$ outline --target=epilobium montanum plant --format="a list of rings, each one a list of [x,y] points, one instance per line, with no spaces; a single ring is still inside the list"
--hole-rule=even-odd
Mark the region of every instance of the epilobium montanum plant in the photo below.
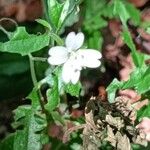
[[[18,74],[24,74],[24,70],[28,72],[30,67],[31,76],[33,83],[33,88],[30,94],[28,94],[27,99],[31,100],[31,104],[19,106],[14,112],[14,121],[12,125],[16,132],[12,133],[0,143],[0,150],[41,150],[47,144],[48,149],[69,149],[73,150],[85,148],[87,150],[95,147],[105,149],[110,148],[114,149],[131,150],[133,139],[130,140],[131,136],[136,137],[131,131],[139,130],[142,134],[143,140],[150,141],[150,131],[149,126],[150,122],[149,118],[143,117],[150,117],[150,105],[138,111],[138,116],[134,115],[135,124],[129,121],[136,111],[130,102],[128,106],[123,99],[116,101],[116,95],[117,91],[125,89],[132,89],[139,93],[142,98],[149,98],[150,84],[150,67],[144,63],[148,56],[137,51],[128,28],[128,23],[131,26],[141,28],[139,11],[131,4],[124,0],[111,0],[113,1],[99,0],[43,0],[44,12],[44,16],[45,20],[41,19],[36,20],[41,26],[44,33],[38,34],[29,34],[24,27],[19,27],[16,23],[16,31],[12,32],[6,31],[1,25],[0,28],[7,36],[8,41],[3,39],[0,43],[0,53],[10,53],[10,58],[14,61],[15,67],[9,62],[3,64],[3,60],[9,59],[2,59],[0,66],[0,78],[5,75],[9,77],[14,76],[14,71],[17,74],[15,84],[17,84],[18,78]],[[116,37],[123,37],[124,43],[130,48],[132,57],[135,67],[128,81],[121,81],[114,79],[104,92],[103,97],[107,97],[104,102],[95,98],[85,101],[88,104],[85,110],[85,117],[82,115],[81,118],[73,118],[70,114],[76,107],[82,103],[81,90],[80,75],[82,69],[89,68],[98,68],[101,64],[101,53],[94,49],[101,49],[104,38],[100,31],[104,28],[107,29],[110,20],[112,21],[116,19],[120,19],[120,24],[123,34],[118,33]],[[66,37],[65,42],[61,39],[61,34],[65,35],[65,27],[73,25],[75,22],[80,21],[79,12],[80,12],[79,5],[82,1],[83,15],[83,25],[79,26],[79,30],[84,31],[84,35],[82,32],[77,33],[73,32],[69,33]],[[70,138],[71,142],[65,145],[62,142],[62,137],[56,133],[63,132],[69,133],[75,129],[80,129],[84,128],[82,136],[74,132],[72,138]],[[18,59],[18,54],[14,60],[12,53],[20,54],[27,57],[22,57]],[[83,108],[82,111],[77,110],[77,115],[83,113],[85,103],[79,108]],[[121,111],[122,118],[117,116],[120,114],[113,110]],[[69,126],[78,127],[67,130]],[[48,58],[43,58],[42,56],[48,55]],[[42,79],[37,75],[41,74],[43,78]],[[55,137],[61,140],[57,140],[51,137]],[[136,142],[142,142],[135,138]],[[117,52],[122,48],[118,47]],[[83,45],[84,41],[86,41],[86,45]],[[83,48],[88,46],[90,49]],[[102,136],[105,140],[101,141]],[[105,44],[111,44],[106,41]],[[47,64],[43,67],[41,64]],[[118,125],[121,127],[118,131]],[[81,145],[81,136],[83,141]],[[105,136],[107,131],[108,137]],[[104,132],[104,136],[100,133]],[[107,33],[107,36],[112,33]],[[77,100],[74,103],[73,99]],[[18,83],[24,83],[22,81]],[[37,53],[39,51],[42,53]]]
[[[69,83],[70,81],[74,84],[76,84],[78,82],[80,75],[80,71],[84,68],[88,67],[90,68],[94,68],[99,67],[101,63],[99,60],[101,58],[101,54],[99,51],[91,49],[81,49],[82,44],[83,46],[84,38],[84,34],[80,32],[81,33],[76,34],[73,32],[72,32],[67,35],[65,43],[65,47],[61,46],[58,46],[52,47],[49,51],[50,58],[49,56],[48,61],[51,65],[58,65],[63,64],[62,73],[62,78],[65,83]]]

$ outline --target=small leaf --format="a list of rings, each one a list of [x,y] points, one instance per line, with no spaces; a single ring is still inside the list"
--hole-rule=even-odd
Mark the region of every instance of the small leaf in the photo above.
[[[43,48],[49,45],[49,42],[50,38],[48,34],[38,35],[29,34],[26,32],[24,27],[19,27],[18,26],[17,31],[15,31],[10,40],[10,41],[4,43],[0,43],[0,51],[3,52],[16,53],[20,54],[24,56],[24,55],[28,55],[30,53],[41,50]]]
[[[38,89],[34,88],[33,89],[29,95],[28,94],[27,98],[31,99],[32,103],[32,107],[37,108],[39,105],[40,107],[39,96],[37,92],[37,90]]]
[[[46,20],[40,19],[36,19],[35,21],[47,28],[49,29],[50,32],[51,30],[52,29],[50,25]]]
[[[70,83],[65,85],[64,88],[64,89],[66,92],[67,93],[71,94],[70,95],[78,97],[80,92],[81,86],[81,85],[78,81],[78,83],[74,85]]]
[[[131,150],[131,146],[129,138],[125,135],[123,135],[119,132],[118,131],[115,135],[115,136],[117,139],[117,149],[120,150]]]
[[[41,150],[42,148],[42,143],[41,141],[43,136],[47,136],[42,131],[37,133],[37,131],[41,130],[41,124],[38,123],[36,118],[35,117],[35,109],[32,108],[28,106],[20,106],[14,111],[16,115],[15,118],[15,122],[13,123],[18,125],[18,126],[15,133],[13,148],[15,150],[34,150],[32,149]],[[19,115],[20,113],[23,114],[25,114],[25,116]],[[21,128],[23,129],[19,129],[19,127]],[[45,121],[46,123],[46,120]]]
[[[144,59],[144,55],[138,52],[137,51],[134,43],[133,42],[131,35],[129,31],[125,29],[122,35],[125,43],[127,44],[131,51],[132,56],[134,63],[137,67],[140,67],[145,64]]]
[[[50,34],[50,35],[57,43],[57,44],[61,46],[64,45],[64,41],[57,35],[53,33]]]
[[[62,116],[56,111],[52,111],[51,114],[54,120],[54,121],[58,121],[63,125],[65,125],[65,122]]]
[[[140,11],[133,5],[129,3],[124,4],[126,5],[126,8],[129,14],[132,21],[135,25],[140,25],[141,20],[140,15]]]
[[[110,103],[114,103],[115,101],[115,97],[117,90],[121,88],[123,84],[123,82],[120,82],[116,79],[115,78],[107,88],[106,91],[107,89],[108,96],[108,100]]]
[[[123,23],[124,27],[128,26],[126,24],[128,20],[130,17],[130,16],[126,8],[124,3],[123,2],[119,0],[115,0],[114,5],[114,14],[119,15],[120,18],[122,23]]]
[[[103,140],[110,142],[110,144],[114,147],[115,147],[117,142],[115,136],[113,132],[113,130],[108,124],[107,126],[107,137]]]
[[[58,80],[57,76],[53,76],[53,84],[51,85],[52,87],[46,91],[48,92],[46,93],[48,102],[45,106],[46,110],[50,112],[54,110],[58,105],[60,101],[59,94],[58,84]]]
[[[123,87],[122,85],[122,89],[124,89],[136,87],[136,86],[139,82],[143,80],[143,76],[145,73],[147,69],[147,67],[142,67],[140,68],[135,68],[135,70],[133,70],[133,71],[130,75],[130,79],[128,81],[124,82]]]
[[[150,117],[150,104],[148,105],[143,107],[139,110],[137,114],[138,118],[138,120],[139,120],[144,117]]]
[[[74,0],[65,0],[64,3],[60,3],[56,0],[49,0],[48,3],[48,11],[50,18],[51,23],[53,27],[54,27],[56,31],[59,31],[67,17],[70,15],[75,8],[76,6],[76,1]]]

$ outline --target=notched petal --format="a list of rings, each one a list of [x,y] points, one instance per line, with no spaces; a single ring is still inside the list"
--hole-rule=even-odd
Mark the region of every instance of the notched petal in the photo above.
[[[70,32],[67,36],[65,42],[66,46],[68,50],[73,50],[74,45],[75,43],[75,39],[76,35],[75,32]]]
[[[65,61],[66,63],[67,58],[65,57],[51,57],[51,55],[48,59],[48,63],[52,65],[59,65],[64,63]]]
[[[74,50],[77,50],[83,45],[84,41],[84,34],[81,32],[77,34],[74,40],[75,40]]]
[[[48,53],[50,56],[63,56],[63,57],[68,55],[68,52],[66,48],[62,46],[57,46],[50,48],[50,49]]]
[[[91,49],[81,49],[78,51],[79,55],[82,55],[87,58],[97,59],[101,59],[102,55],[99,51]]]

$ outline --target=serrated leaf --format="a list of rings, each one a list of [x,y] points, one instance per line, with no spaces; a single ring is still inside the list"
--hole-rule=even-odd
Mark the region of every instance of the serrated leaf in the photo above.
[[[46,34],[38,35],[28,34],[25,29],[24,27],[18,27],[17,29],[12,36],[10,40],[10,41],[4,43],[0,43],[0,51],[2,52],[17,53],[23,55],[21,56],[28,55],[30,53],[38,51],[45,47],[49,45],[49,41],[50,39],[49,35],[45,33]]]
[[[146,92],[150,90],[150,85],[149,81],[150,77],[150,68],[145,66],[145,67],[140,68],[136,68],[134,72],[131,75],[130,79],[126,82],[124,82],[124,86],[123,84],[122,89],[133,88],[140,94],[146,93]]]
[[[39,105],[40,107],[39,96],[37,92],[37,88],[36,90],[35,86],[31,92],[31,93],[26,97],[30,99],[32,103],[32,107],[35,108],[37,108]]]
[[[123,87],[122,85],[122,89],[125,89],[135,87],[137,83],[139,83],[141,80],[142,82],[143,76],[148,68],[146,67],[142,67],[140,68],[135,68],[131,74],[130,75],[130,79],[128,81],[124,82]]]
[[[25,114],[25,116],[19,119],[19,117],[15,117],[15,123],[21,124],[19,125],[22,126],[22,129],[17,128],[17,129],[15,133],[14,143],[13,148],[15,150],[31,150],[35,149],[37,150],[41,150],[42,147],[41,138],[43,135],[43,133],[41,132],[39,133],[35,133],[41,129],[41,125],[40,125],[36,122],[35,115],[35,110],[33,109],[28,107],[28,108],[24,106],[19,106],[15,111],[15,112],[17,115],[18,116],[21,111],[21,114]]]
[[[107,89],[108,96],[108,100],[110,103],[114,103],[115,101],[115,97],[117,90],[121,88],[123,84],[123,82],[121,82],[116,79],[115,78],[107,88],[106,91]]]
[[[131,53],[134,63],[137,67],[140,67],[145,64],[144,59],[144,55],[138,52],[137,51],[135,47],[135,43],[134,45],[131,35],[129,31],[125,29],[122,35],[123,37],[124,42],[127,44],[131,51]]]
[[[134,89],[138,92],[136,93],[143,94],[149,91],[150,91],[150,81],[149,83],[150,75],[150,67],[146,66],[143,67],[139,68],[137,68],[131,73],[130,78],[128,81],[122,82],[117,81],[119,80],[114,79],[111,84],[107,87],[108,97],[108,99],[110,103],[114,102],[115,95],[117,90],[124,89]]]
[[[81,84],[79,82],[76,84],[75,85],[70,83],[65,85],[64,88],[65,92],[70,94],[70,95],[78,97],[80,92],[81,86]]]
[[[57,76],[53,76],[53,84],[51,85],[52,87],[46,91],[48,92],[46,93],[48,102],[47,103],[45,106],[45,109],[50,112],[54,110],[58,105],[60,101],[59,94],[58,84],[58,80]]]

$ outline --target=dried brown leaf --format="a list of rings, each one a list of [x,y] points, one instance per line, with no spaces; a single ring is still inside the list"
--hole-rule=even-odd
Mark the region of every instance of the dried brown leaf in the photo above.
[[[125,135],[122,136],[120,132],[118,132],[115,134],[117,141],[117,150],[131,150],[131,145],[128,137]]]
[[[138,137],[133,137],[133,139],[132,139],[135,144],[139,144],[145,146],[145,148],[148,144],[148,142],[144,139],[139,136],[141,135],[136,136]]]
[[[116,147],[116,142],[117,144],[115,136],[113,132],[113,130],[108,124],[107,126],[107,137],[103,140],[110,142],[110,144],[114,147]]]
[[[124,121],[120,118],[122,117],[113,117],[110,115],[106,115],[106,122],[109,122],[107,123],[113,126],[115,126],[119,131],[123,126],[124,128]]]

